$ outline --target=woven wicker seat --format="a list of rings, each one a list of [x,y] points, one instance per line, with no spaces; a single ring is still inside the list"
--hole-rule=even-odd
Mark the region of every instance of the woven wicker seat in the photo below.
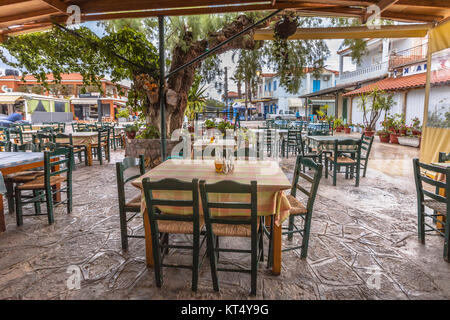
[[[131,200],[125,204],[126,207],[130,207],[139,208],[141,207],[141,194],[138,194]]]
[[[235,225],[221,224],[214,223],[212,226],[213,233],[217,236],[236,237],[251,237],[251,225]],[[243,219],[240,217],[234,217],[229,219]],[[258,221],[258,227],[257,227],[259,230],[259,218]],[[247,220],[248,220],[248,217],[243,218]]]
[[[160,233],[181,234],[193,234],[193,222],[177,221],[159,220],[158,223],[158,230]],[[200,231],[204,226],[204,219],[200,217],[199,221]]]
[[[291,195],[288,195],[286,196],[291,206],[291,208],[289,212],[291,215],[306,214],[307,212],[307,210],[303,204],[296,198]]]
[[[10,182],[17,183],[23,183],[27,182],[32,181],[37,178],[44,175],[44,171],[24,171],[22,172],[10,174],[5,177],[5,180],[9,180]]]
[[[445,214],[447,210],[447,207],[445,203],[437,201],[433,199],[427,199],[423,201],[423,203],[424,205],[434,210],[443,214]]]
[[[44,176],[41,176],[31,181],[23,184],[18,187],[21,190],[29,190],[44,189],[45,187],[45,183]],[[50,185],[54,186],[62,182],[66,181],[66,177],[58,176],[51,176],[50,179]]]
[[[348,157],[342,156],[337,158],[337,163],[345,163],[349,164],[353,163],[356,164],[356,160]],[[328,156],[328,159],[332,161],[334,161],[334,157],[332,156]]]

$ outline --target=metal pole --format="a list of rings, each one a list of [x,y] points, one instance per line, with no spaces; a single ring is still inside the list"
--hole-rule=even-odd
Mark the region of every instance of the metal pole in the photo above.
[[[225,67],[225,81],[224,88],[225,94],[224,92],[225,100],[225,109],[228,113],[228,76],[227,69],[229,68]]]
[[[159,94],[160,102],[161,138],[161,161],[166,161],[166,128],[165,105],[165,93],[164,89],[165,81],[165,69],[164,34],[164,16],[158,16],[159,30],[159,61],[160,73]]]

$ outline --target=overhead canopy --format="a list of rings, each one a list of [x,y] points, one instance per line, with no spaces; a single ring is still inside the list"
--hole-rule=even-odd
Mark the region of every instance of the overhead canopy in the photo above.
[[[15,95],[0,95],[0,104],[14,104],[18,101],[17,100],[24,98],[23,97]]]
[[[0,42],[5,35],[40,30],[50,27],[52,20],[66,22],[68,15],[67,10],[70,5],[77,5],[80,9],[82,22],[126,18],[138,18],[163,15],[186,15],[282,9],[292,9],[305,16],[341,16],[358,17],[365,22],[370,14],[366,7],[376,4],[380,7],[381,17],[400,21],[417,22],[438,22],[450,17],[449,0],[367,0],[363,1],[353,0],[202,0],[183,1],[179,0],[136,0],[132,1],[114,0],[2,0],[0,4]]]

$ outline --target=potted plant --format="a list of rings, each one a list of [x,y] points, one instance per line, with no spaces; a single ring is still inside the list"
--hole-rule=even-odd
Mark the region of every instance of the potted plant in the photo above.
[[[129,115],[129,110],[124,108],[125,109],[122,109],[118,112],[116,118],[117,116],[118,122],[125,122],[129,119],[130,113]]]
[[[341,132],[343,128],[343,123],[341,119],[337,118],[334,121],[334,127],[336,132]]]
[[[211,129],[216,128],[216,123],[213,121],[215,120],[207,119],[204,124],[206,128],[207,129]]]
[[[399,127],[394,127],[393,130],[389,130],[390,138],[390,143],[395,144],[399,144],[398,137],[399,137],[398,128]]]
[[[393,99],[393,94],[386,95],[383,91],[379,91],[378,89],[374,89],[373,91],[368,94],[361,94],[359,97],[359,106],[363,113],[363,121],[365,129],[364,134],[367,136],[373,136],[375,132],[376,125],[383,111],[385,112],[385,120],[386,118],[386,114],[392,107],[395,103]]]
[[[411,128],[412,132],[412,135],[416,136],[420,136],[421,134],[421,122],[419,118],[417,117],[416,117],[412,119],[412,124]]]
[[[406,125],[405,116],[404,114],[401,114],[397,115],[399,119],[398,122],[398,126],[399,134],[402,135],[406,135],[408,128]]]
[[[377,135],[379,136],[380,142],[385,143],[389,143],[390,139],[390,132],[384,128],[384,129],[377,131]]]
[[[229,122],[224,120],[219,123],[217,127],[219,131],[221,131],[222,134],[225,134],[227,129],[234,129],[235,126]]]
[[[344,131],[346,134],[350,134],[351,130],[350,126],[348,125],[350,124],[345,124],[344,127]]]
[[[134,139],[136,136],[136,134],[139,130],[139,125],[136,123],[132,124],[134,125],[129,125],[124,128],[125,132],[128,139]]]

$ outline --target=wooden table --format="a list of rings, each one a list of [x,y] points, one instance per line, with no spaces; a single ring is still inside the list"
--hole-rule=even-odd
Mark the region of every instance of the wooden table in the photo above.
[[[132,182],[132,185],[142,190],[142,180],[147,177],[153,180],[160,180],[166,178],[175,178],[184,181],[189,182],[196,178],[200,180],[205,180],[209,183],[214,183],[223,180],[230,180],[248,184],[252,181],[257,181],[258,185],[258,215],[268,216],[275,219],[275,225],[273,233],[274,241],[273,259],[274,259],[272,272],[278,276],[281,272],[281,261],[282,235],[281,224],[284,219],[288,217],[290,206],[288,201],[282,192],[284,190],[291,189],[291,184],[276,161],[251,161],[237,160],[235,163],[235,171],[227,175],[215,173],[214,160],[178,160],[172,159],[164,162],[144,175]],[[147,265],[153,267],[153,257],[149,221],[144,202],[142,208],[144,216],[144,224],[146,243],[146,253]]]
[[[314,136],[308,136],[306,137],[309,143],[308,144],[312,143],[317,150],[333,150],[334,146],[334,141],[352,140],[357,141],[361,139],[359,137],[343,136],[316,136],[312,135]],[[349,148],[354,148],[353,146],[349,146]]]
[[[0,152],[0,171],[3,176],[14,173],[21,172],[26,170],[45,166],[44,165],[44,154],[41,152]],[[6,226],[4,214],[3,201],[3,196],[4,195],[0,194],[0,232],[4,232],[6,230]]]
[[[93,131],[95,132],[73,132],[72,135],[73,145],[76,146],[85,146],[87,150],[88,166],[92,166],[93,162],[92,149],[92,145],[98,143],[98,132]],[[56,143],[57,142],[62,143],[69,143],[68,139],[57,139]]]
[[[224,149],[228,151],[234,151],[237,142],[233,139],[215,139],[212,143],[210,139],[199,139],[194,141],[193,145],[193,149],[194,159],[202,159],[205,155],[207,159],[208,158],[212,158],[211,153],[212,155],[213,150],[220,150],[222,153]],[[209,156],[208,154],[209,151]]]

